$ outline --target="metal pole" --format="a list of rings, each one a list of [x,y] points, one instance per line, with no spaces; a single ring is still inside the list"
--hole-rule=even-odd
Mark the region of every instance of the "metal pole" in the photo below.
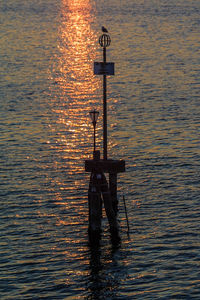
[[[129,236],[129,222],[127,212],[125,200],[125,197],[123,193],[123,200],[125,212],[127,225],[127,229],[128,229],[127,233]]]
[[[94,122],[94,153],[96,149],[96,139],[95,141],[96,131],[95,133],[96,124]]]
[[[103,156],[104,160],[107,160],[107,88],[106,75],[103,75]],[[106,62],[106,47],[103,47],[103,59],[104,65]]]

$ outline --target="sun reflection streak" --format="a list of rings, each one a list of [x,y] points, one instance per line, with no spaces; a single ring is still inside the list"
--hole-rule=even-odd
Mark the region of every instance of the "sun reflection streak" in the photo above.
[[[60,53],[59,62],[59,76],[56,78],[64,92],[68,92],[79,104],[87,105],[87,103],[80,101],[88,98],[88,94],[93,95],[95,92],[98,85],[98,81],[93,74],[93,69],[92,65],[95,57],[96,41],[96,36],[91,27],[91,23],[93,20],[93,15],[91,14],[92,8],[89,0],[73,1],[63,0],[62,5],[62,19],[63,21],[60,28],[60,42],[59,49]],[[70,107],[74,105],[74,101],[69,103]]]
[[[52,136],[48,144],[52,149],[54,157],[52,177],[50,178],[55,195],[54,199],[57,205],[63,205],[68,213],[63,221],[58,216],[57,226],[66,225],[73,227],[75,220],[80,219],[82,223],[86,223],[87,214],[86,212],[87,208],[86,201],[83,196],[83,190],[85,190],[85,179],[83,175],[83,169],[80,169],[80,160],[84,161],[92,152],[92,141],[93,129],[89,119],[89,111],[95,108],[99,110],[101,106],[100,94],[101,80],[93,74],[93,66],[97,53],[96,48],[98,47],[97,38],[98,34],[92,29],[92,25],[95,19],[94,14],[95,9],[92,4],[92,0],[62,0],[61,5],[60,17],[61,22],[58,31],[59,36],[56,55],[53,59],[53,68],[51,72],[52,87],[51,94],[51,101],[50,105],[52,118],[48,124],[52,132]],[[76,201],[81,196],[82,201]],[[97,127],[97,136],[99,130]],[[76,173],[76,177],[72,176]]]
[[[80,155],[84,160],[88,147],[92,140],[92,135],[91,124],[89,123],[88,112],[95,107],[99,109],[101,104],[99,100],[100,79],[93,75],[93,62],[96,56],[97,38],[97,34],[93,31],[91,26],[94,21],[94,8],[89,0],[79,1],[71,0],[63,0],[61,10],[62,22],[59,29],[59,39],[58,52],[52,76],[56,86],[59,90],[60,99],[54,98],[52,101],[52,110],[56,116],[56,129],[58,140],[65,148],[65,157],[68,152],[69,156],[80,160]],[[63,129],[61,133],[61,125],[63,125]],[[80,150],[86,147],[86,151]]]

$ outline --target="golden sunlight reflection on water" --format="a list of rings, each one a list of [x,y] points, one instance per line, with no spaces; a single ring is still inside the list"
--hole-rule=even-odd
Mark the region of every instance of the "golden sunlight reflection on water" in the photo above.
[[[93,75],[93,61],[95,60],[97,43],[97,35],[92,29],[91,24],[94,20],[93,9],[89,0],[73,1],[63,0],[61,11],[61,22],[59,30],[59,37],[57,57],[56,57],[53,71],[51,76],[56,86],[59,90],[59,94],[60,98],[56,97],[52,100],[52,111],[56,119],[56,126],[58,130],[52,124],[48,125],[57,133],[57,143],[63,145],[62,149],[63,157],[74,160],[72,166],[74,171],[74,161],[81,158],[83,159],[87,157],[87,151],[82,151],[83,148],[88,148],[88,144],[92,144],[92,127],[89,118],[89,111],[94,108],[99,109],[101,105],[97,101],[100,85],[100,80]]]
[[[81,189],[88,190],[84,188],[86,183],[82,175],[84,164],[84,159],[88,158],[92,151],[92,144],[93,128],[89,118],[89,111],[95,108],[100,111],[101,102],[99,99],[100,79],[93,74],[93,63],[96,57],[96,47],[98,47],[98,36],[92,28],[92,23],[94,20],[94,9],[91,4],[90,0],[73,1],[67,0],[62,0],[60,16],[61,21],[58,30],[58,40],[56,56],[52,58],[52,62],[53,68],[50,76],[53,83],[52,88],[50,108],[53,121],[49,121],[49,126],[52,132],[53,137],[49,144],[55,154],[54,163],[55,175],[50,178],[54,190],[56,205],[64,205],[65,209],[70,213],[70,219],[59,217],[57,223],[58,226],[65,225],[76,225],[77,219],[82,222],[86,222],[87,214],[85,211],[87,208]],[[77,207],[77,195],[74,197],[75,189],[79,195],[84,199],[79,201],[79,205]],[[76,179],[70,178],[75,172],[76,174]],[[62,173],[62,176],[57,176],[57,172]],[[80,160],[83,162],[81,170],[80,166]],[[96,129],[98,134],[99,128]]]
[[[59,61],[60,75],[57,79],[61,86],[65,95],[66,91],[70,96],[73,96],[73,100],[72,107],[74,103],[74,98],[77,105],[81,104],[84,106],[86,102],[80,100],[87,99],[88,92],[92,95],[96,89],[97,81],[93,74],[93,70],[92,66],[95,53],[95,43],[96,37],[91,27],[91,23],[93,19],[93,14],[92,16],[90,1],[86,0],[87,1],[63,1],[62,12],[62,23],[60,27],[60,37],[61,41],[59,46],[60,54]]]

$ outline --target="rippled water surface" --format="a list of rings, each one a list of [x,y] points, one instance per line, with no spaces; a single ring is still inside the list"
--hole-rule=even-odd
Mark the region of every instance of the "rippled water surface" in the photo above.
[[[0,175],[1,208],[0,213],[0,262],[1,268],[0,279],[1,299],[200,299],[200,239],[199,180],[200,154],[200,121],[199,98],[200,40],[199,29],[200,2],[196,0],[130,0],[126,1],[114,0],[101,1],[89,0],[2,0],[0,4],[1,36],[0,61],[1,65],[0,92],[1,99],[0,120]],[[84,170],[84,159],[91,158],[93,129],[87,113],[92,109],[99,109],[100,115],[97,125],[97,147],[102,150],[102,78],[93,74],[93,62],[102,60],[102,53],[98,43],[102,24],[109,29],[112,41],[107,53],[107,60],[115,63],[116,75],[108,78],[108,157],[126,160],[126,172],[118,175],[119,214],[121,245],[116,250],[111,243],[107,220],[104,212],[102,240],[99,248],[91,248],[88,244],[87,228],[88,224],[88,210],[87,195],[89,176]],[[130,225],[130,236],[128,237],[122,197],[124,192]]]

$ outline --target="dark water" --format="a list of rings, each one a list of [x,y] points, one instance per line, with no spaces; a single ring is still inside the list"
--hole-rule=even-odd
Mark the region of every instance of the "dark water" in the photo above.
[[[1,299],[200,299],[200,241],[199,237],[200,223],[199,201],[200,131],[199,89],[200,45],[199,27],[200,2],[196,0],[131,0],[126,1],[114,0],[101,1],[87,0],[2,0],[0,4],[1,39],[1,63],[0,94],[1,98],[0,121],[1,134],[0,141],[1,176],[0,183],[1,206],[0,215],[1,238],[0,243],[0,277]],[[97,126],[98,148],[102,148],[102,79],[93,75],[93,61],[101,61],[101,51],[98,41],[102,24],[109,28],[112,42],[108,50],[108,61],[116,62],[116,75],[108,78],[108,89],[109,157],[126,160],[127,171],[118,177],[120,210],[119,214],[121,245],[118,249],[114,249],[110,240],[107,221],[104,213],[102,241],[99,249],[91,249],[88,245],[87,231],[88,219],[87,194],[89,175],[84,172],[84,160],[92,155],[92,128],[88,115],[89,110],[96,108],[101,114]],[[130,227],[130,237],[128,240],[122,197],[123,191],[126,198]]]

